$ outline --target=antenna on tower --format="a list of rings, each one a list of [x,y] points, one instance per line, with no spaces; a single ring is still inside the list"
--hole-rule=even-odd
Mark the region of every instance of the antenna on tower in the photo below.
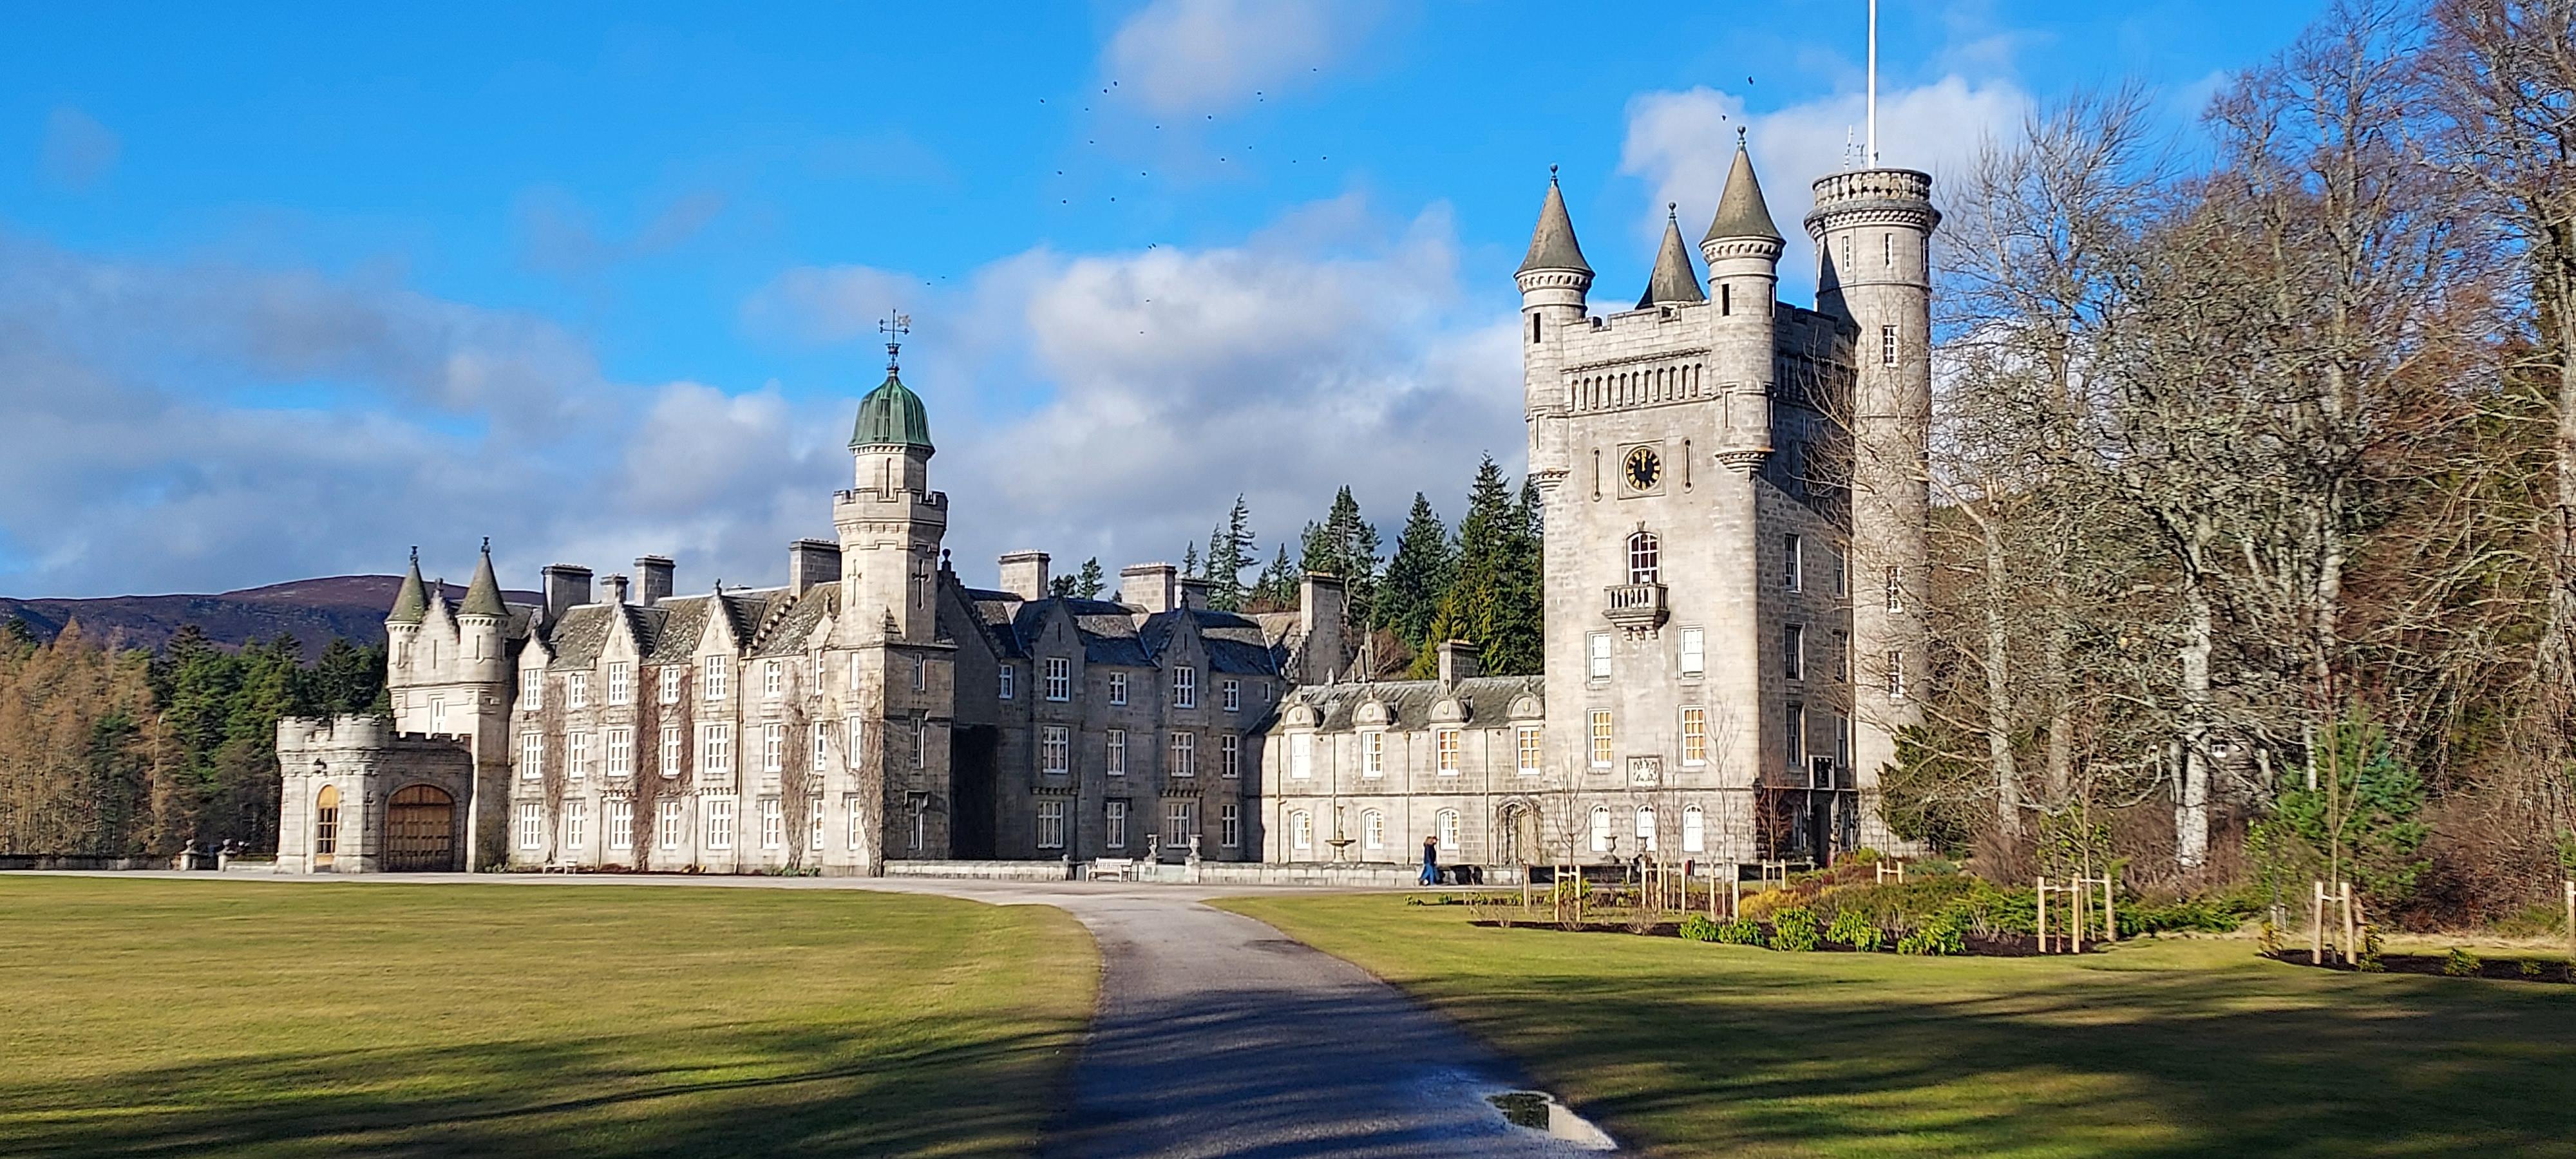
[[[1878,49],[1878,0],[1868,0],[1867,64],[1867,131],[1865,161],[1866,167],[1877,168],[1879,155],[1876,141],[1876,120]]]

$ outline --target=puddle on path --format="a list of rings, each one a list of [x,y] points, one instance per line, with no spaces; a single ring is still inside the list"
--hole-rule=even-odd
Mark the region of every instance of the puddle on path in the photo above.
[[[1487,1101],[1498,1109],[1511,1125],[1537,1132],[1586,1150],[1613,1151],[1617,1146],[1607,1134],[1569,1109],[1548,1093],[1539,1091],[1511,1091],[1487,1096]]]

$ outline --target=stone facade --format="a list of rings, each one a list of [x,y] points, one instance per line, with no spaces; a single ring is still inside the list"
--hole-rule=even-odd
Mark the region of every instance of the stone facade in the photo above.
[[[499,833],[473,829],[470,807],[479,794],[470,738],[398,731],[380,716],[341,716],[325,720],[291,719],[281,722],[276,742],[282,771],[280,840],[276,868],[282,872],[454,871],[499,864],[504,855]]]
[[[1625,860],[1649,849],[1713,863],[1822,858],[1856,845],[1895,846],[1876,810],[1877,773],[1916,711],[1907,696],[1907,658],[1920,656],[1929,393],[1929,178],[1907,170],[1868,170],[1825,177],[1805,223],[1820,256],[1816,309],[1776,301],[1781,238],[1740,148],[1695,268],[1673,222],[1638,308],[1592,315],[1589,270],[1553,181],[1519,281],[1529,470],[1545,508],[1545,676],[1482,677],[1471,648],[1445,647],[1436,681],[1350,683],[1341,583],[1308,576],[1294,610],[1221,613],[1165,563],[1126,568],[1114,599],[1054,596],[1043,552],[1005,554],[994,588],[966,586],[942,550],[949,499],[931,486],[927,410],[894,371],[858,405],[851,486],[831,497],[835,538],[790,544],[786,585],[677,596],[670,561],[647,556],[597,591],[587,567],[545,568],[541,607],[505,604],[486,551],[463,601],[454,607],[412,567],[388,620],[392,723],[289,721],[282,725],[284,868],[320,867],[324,788],[330,788],[332,869],[384,868],[377,835],[396,794],[419,784],[400,817],[418,829],[434,794],[452,799],[459,864],[882,874],[893,860],[1134,858],[1369,868],[1410,864],[1430,838],[1446,860],[1493,867]]]

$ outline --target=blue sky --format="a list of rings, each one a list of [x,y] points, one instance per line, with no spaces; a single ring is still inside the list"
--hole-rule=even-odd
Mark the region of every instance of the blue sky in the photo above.
[[[335,572],[392,570],[415,542],[432,568],[461,576],[483,534],[514,581],[559,558],[613,571],[644,551],[678,557],[683,588],[781,579],[787,538],[828,534],[828,490],[842,483],[849,404],[883,375],[873,320],[899,305],[916,321],[904,375],[930,402],[960,571],[985,583],[996,551],[1035,545],[1067,565],[1173,557],[1245,492],[1266,554],[1347,481],[1387,525],[1419,487],[1452,516],[1478,453],[1520,465],[1511,279],[1551,163],[1559,164],[1604,306],[1634,301],[1666,200],[1704,220],[1736,126],[1747,126],[1777,218],[1795,221],[1810,178],[1838,166],[1861,90],[1862,3],[1684,6],[1591,20],[1580,6],[1160,0],[1141,5],[763,6],[715,18],[701,6],[277,6],[255,14],[206,6],[11,4],[0,53],[0,351],[0,595],[220,589]],[[2154,86],[2179,135],[2219,79],[2280,49],[2316,4],[1889,4],[1882,25],[1882,158],[1942,172],[2040,99],[2133,77]]]

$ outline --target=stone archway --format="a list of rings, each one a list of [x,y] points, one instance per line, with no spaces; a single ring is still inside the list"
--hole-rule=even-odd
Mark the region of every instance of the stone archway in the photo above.
[[[385,872],[452,872],[459,869],[455,800],[448,792],[427,784],[413,784],[394,793],[387,806],[381,867]]]

